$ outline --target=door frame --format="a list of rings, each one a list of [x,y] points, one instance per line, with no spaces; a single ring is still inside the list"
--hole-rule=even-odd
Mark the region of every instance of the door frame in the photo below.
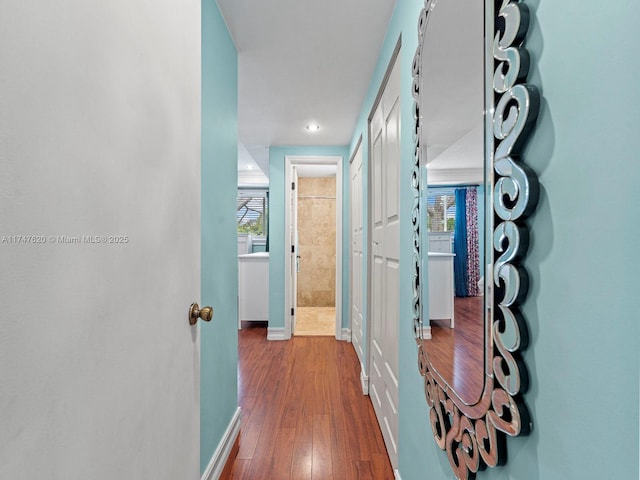
[[[360,309],[362,334],[360,341],[361,355],[357,353],[360,363],[360,378],[363,395],[368,395],[369,391],[368,354],[369,347],[366,305],[368,301],[368,282],[365,268],[368,269],[366,244],[368,240],[368,200],[365,196],[365,182],[368,182],[368,168],[361,134],[349,160],[349,186],[350,190],[349,201],[348,242],[349,247],[348,258],[349,277],[348,322],[352,340],[354,335],[353,322],[353,310],[355,293],[353,289],[353,280],[357,272],[360,276]],[[359,273],[355,270],[353,262],[353,249],[354,239],[353,234],[354,212],[353,204],[355,199],[352,181],[352,168],[354,160],[359,153],[360,159],[360,190],[359,203],[362,227],[360,248],[362,257]],[[367,183],[367,193],[369,187]]]
[[[298,216],[297,193],[299,190],[295,189],[296,194],[291,193],[288,205],[290,210],[290,222],[293,230],[289,234],[290,243],[293,245],[289,254],[291,262],[289,273],[291,279],[288,292],[292,293],[295,292],[295,295],[291,295],[290,300],[290,305],[293,313],[291,316],[291,335],[295,331],[297,316],[297,289],[298,283],[297,278],[299,266],[299,250],[298,227]],[[297,171],[297,165],[293,164],[290,169],[291,177],[291,182],[298,186],[299,178]],[[289,190],[292,192],[295,190]]]
[[[292,335],[292,317],[290,313],[292,302],[291,298],[292,278],[291,272],[292,264],[292,258],[290,248],[290,232],[292,191],[291,187],[292,177],[292,167],[302,165],[336,165],[336,269],[335,302],[336,311],[335,326],[335,337],[339,340],[343,340],[342,318],[342,309],[343,295],[342,288],[343,260],[342,250],[343,206],[343,156],[296,156],[286,155],[285,160],[285,206],[284,237],[286,242],[285,247],[285,263],[284,312],[285,316],[284,327],[284,338],[289,339]]]

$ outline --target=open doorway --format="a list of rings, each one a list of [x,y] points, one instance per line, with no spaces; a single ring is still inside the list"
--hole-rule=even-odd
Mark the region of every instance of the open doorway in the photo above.
[[[285,330],[291,335],[330,335],[342,339],[342,250],[342,157],[286,157],[285,169],[287,190],[285,221],[285,238],[290,241],[289,253],[286,257],[285,274],[285,312],[290,313],[285,323]]]

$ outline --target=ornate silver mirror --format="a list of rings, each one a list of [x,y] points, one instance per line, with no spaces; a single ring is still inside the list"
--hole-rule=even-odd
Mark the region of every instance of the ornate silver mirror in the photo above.
[[[511,0],[426,0],[418,22],[419,42],[413,64],[413,93],[415,101],[415,163],[412,180],[414,192],[414,332],[418,346],[418,368],[424,377],[426,401],[430,409],[430,422],[436,444],[445,451],[457,479],[467,479],[486,466],[494,467],[506,461],[506,437],[527,433],[532,426],[522,396],[527,387],[527,374],[519,353],[527,344],[527,329],[518,307],[525,297],[528,285],[526,272],[520,264],[528,246],[528,230],[523,220],[534,210],[538,195],[537,178],[518,155],[537,117],[540,96],[534,87],[525,83],[530,61],[523,45],[530,17],[525,1]]]

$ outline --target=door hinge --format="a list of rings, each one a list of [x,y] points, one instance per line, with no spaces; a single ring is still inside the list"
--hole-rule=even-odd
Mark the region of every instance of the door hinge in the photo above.
[[[295,312],[294,308],[291,308],[291,316],[294,316]]]
[[[295,253],[295,246],[293,245],[291,245],[291,253]]]
[[[295,190],[295,182],[292,182],[291,185],[291,189],[294,190]]]

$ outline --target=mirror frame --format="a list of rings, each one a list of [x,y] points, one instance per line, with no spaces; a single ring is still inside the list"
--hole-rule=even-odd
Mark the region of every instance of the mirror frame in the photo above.
[[[529,25],[529,10],[524,0],[485,0],[485,169],[492,169],[494,182],[485,189],[492,198],[493,213],[487,212],[488,225],[493,226],[493,272],[485,274],[485,296],[491,279],[494,293],[490,298],[492,316],[485,319],[484,387],[480,400],[472,405],[465,404],[432,366],[423,336],[422,271],[427,259],[422,257],[421,246],[421,209],[420,197],[426,187],[421,180],[422,151],[421,82],[421,55],[428,21],[436,0],[425,0],[418,20],[418,46],[413,60],[414,136],[414,160],[411,183],[414,199],[412,213],[413,237],[413,328],[418,350],[418,368],[424,379],[424,388],[434,439],[439,448],[446,451],[451,468],[458,479],[473,478],[478,470],[504,464],[506,460],[506,437],[527,434],[532,427],[529,414],[522,398],[528,387],[528,375],[521,354],[528,344],[528,329],[519,308],[527,295],[529,277],[521,264],[528,248],[529,230],[523,220],[534,211],[538,200],[539,186],[537,176],[523,161],[520,154],[537,118],[541,98],[536,87],[526,83],[530,63],[529,54],[523,45]]]

